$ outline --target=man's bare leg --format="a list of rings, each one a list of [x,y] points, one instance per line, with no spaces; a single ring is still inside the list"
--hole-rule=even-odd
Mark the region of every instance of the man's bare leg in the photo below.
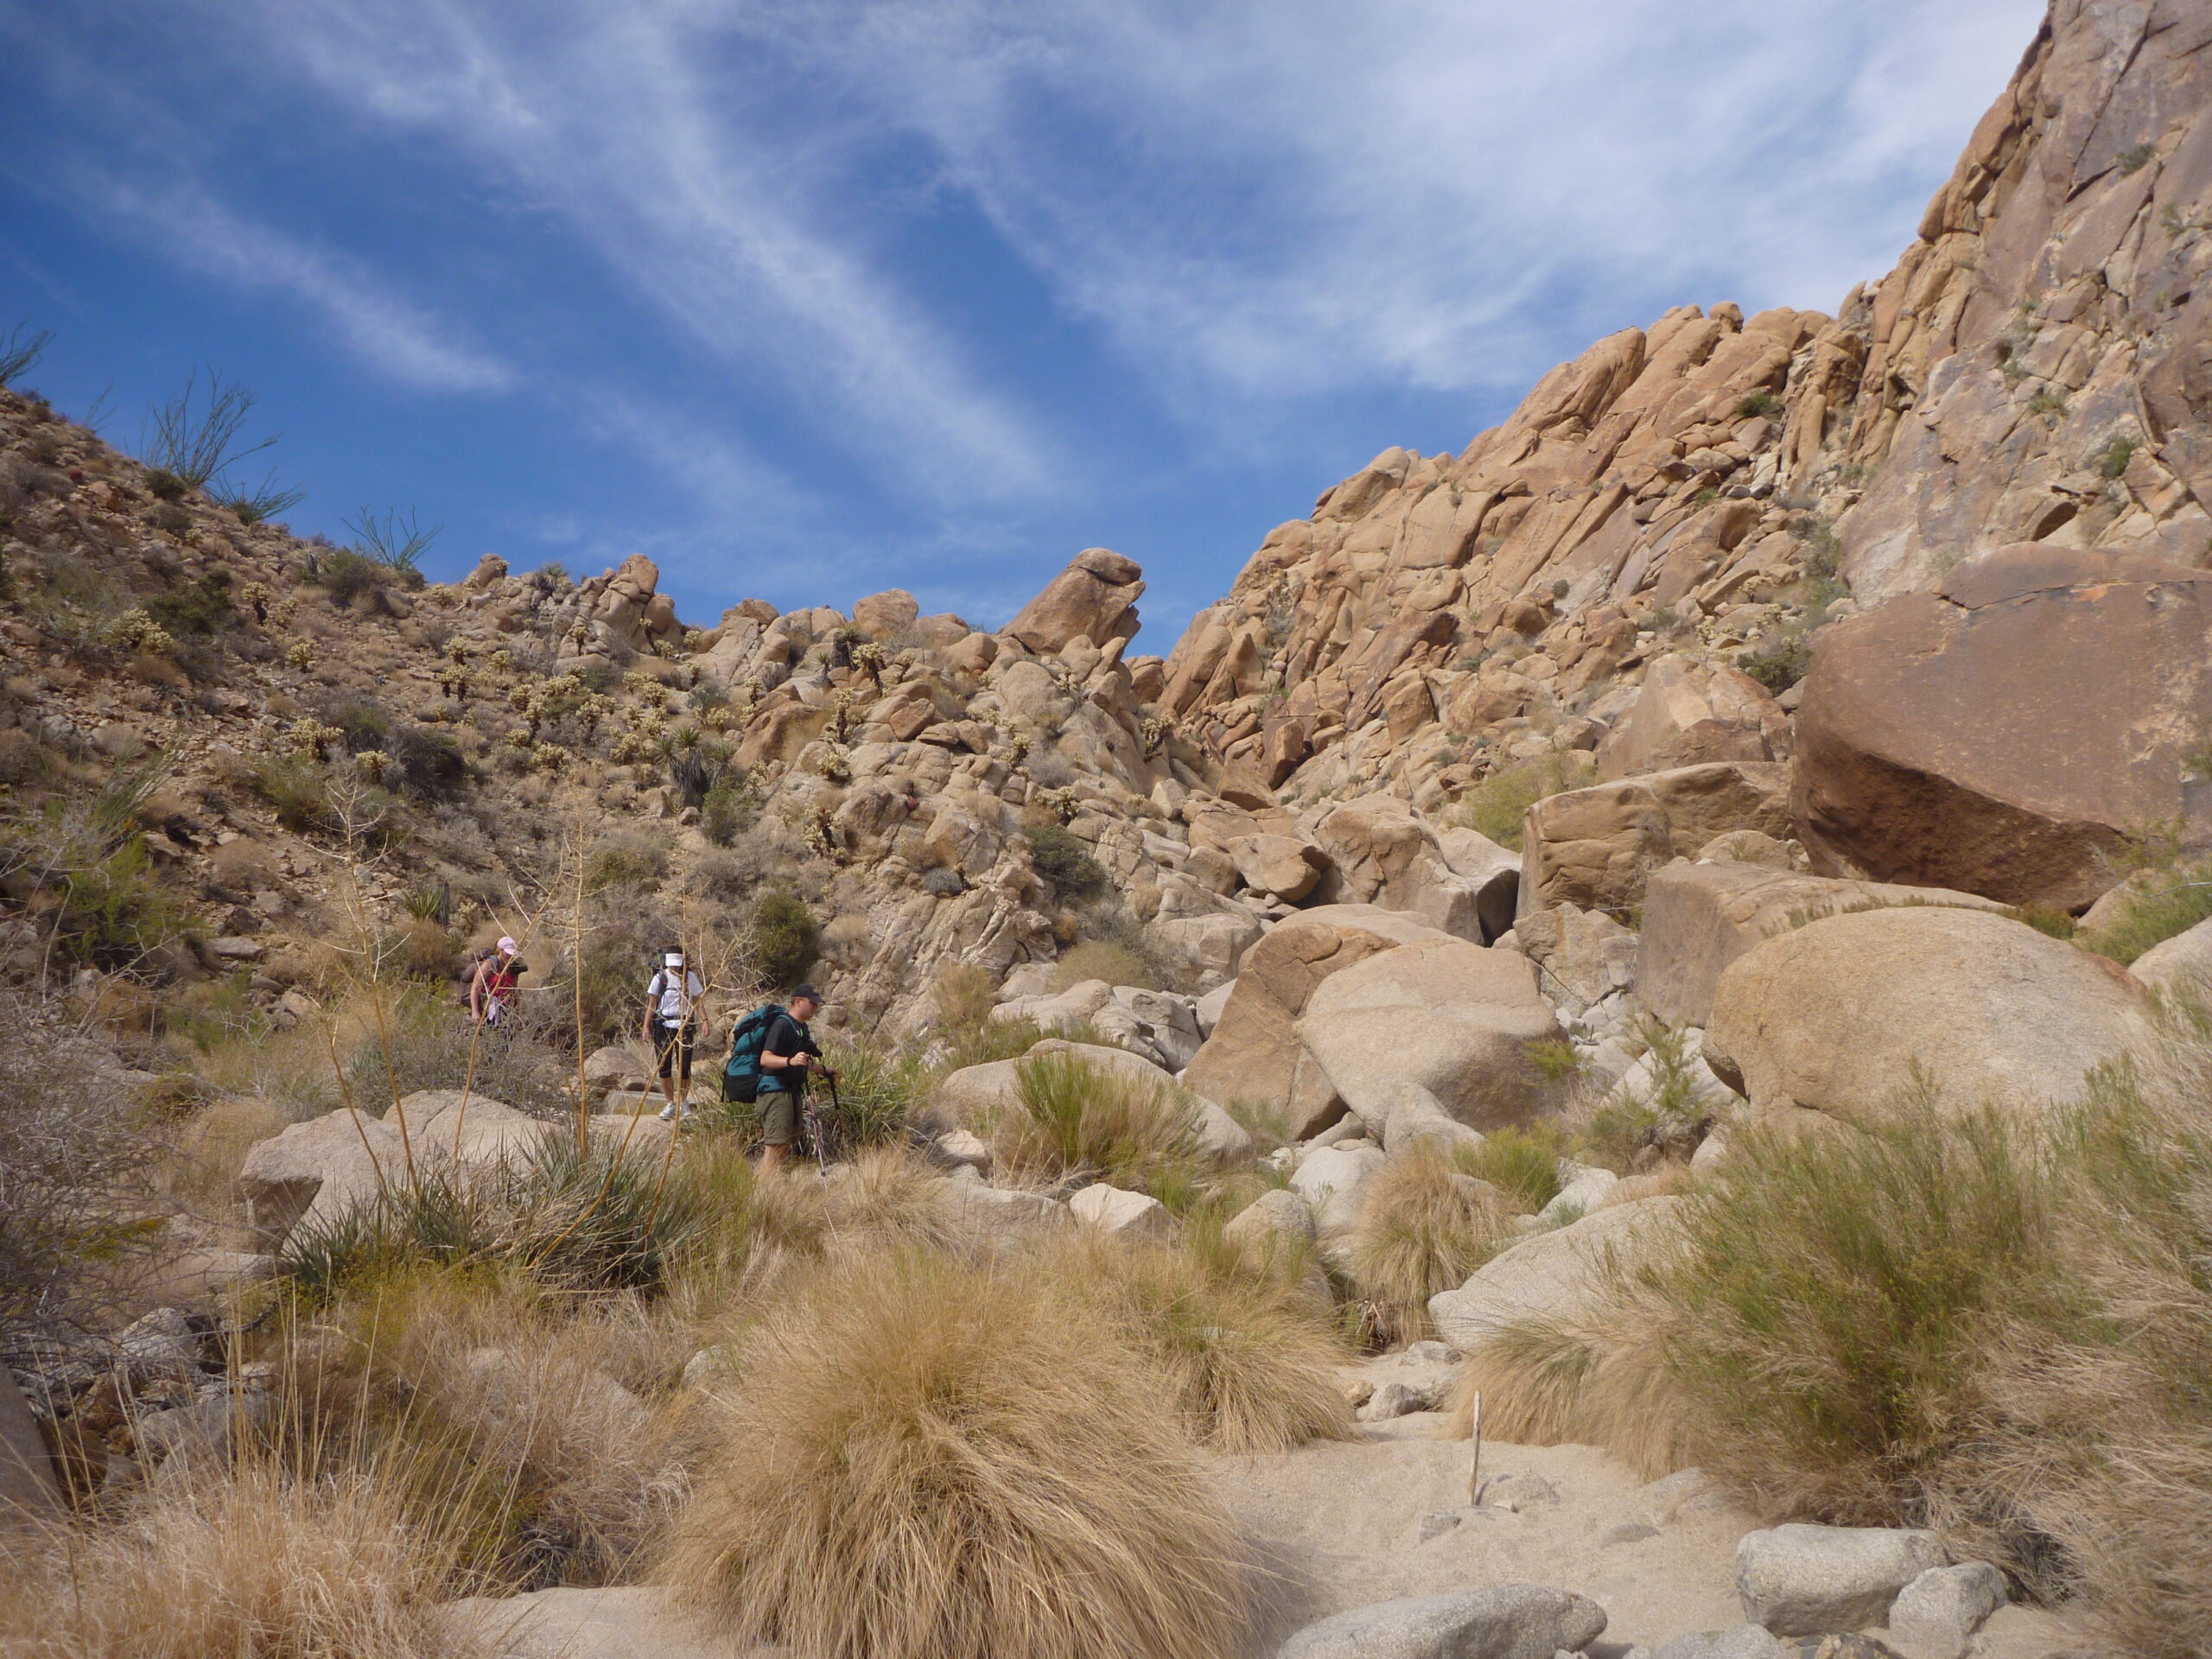
[[[771,1144],[764,1147],[761,1166],[763,1174],[779,1172],[785,1163],[789,1150],[788,1146]]]

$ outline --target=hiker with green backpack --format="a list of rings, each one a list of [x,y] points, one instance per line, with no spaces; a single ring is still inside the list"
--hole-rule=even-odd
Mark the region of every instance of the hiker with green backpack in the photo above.
[[[795,987],[788,1007],[766,1002],[738,1022],[724,1075],[725,1099],[760,1103],[763,1110],[763,1173],[781,1169],[797,1140],[808,1077],[817,1071],[834,1083],[836,1073],[822,1063],[822,1052],[807,1024],[822,1007],[822,995],[810,983]]]

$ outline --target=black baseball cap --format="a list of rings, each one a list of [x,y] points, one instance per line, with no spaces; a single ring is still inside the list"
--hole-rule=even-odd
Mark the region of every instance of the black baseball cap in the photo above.
[[[791,995],[793,1001],[804,999],[820,1005],[825,1001],[820,991],[810,982],[802,982],[794,988]]]

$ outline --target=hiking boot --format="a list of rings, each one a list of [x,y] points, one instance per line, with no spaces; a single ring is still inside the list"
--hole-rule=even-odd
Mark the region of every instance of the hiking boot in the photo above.
[[[673,1105],[664,1106],[658,1115],[658,1120],[664,1122],[674,1122],[677,1118],[677,1109]]]

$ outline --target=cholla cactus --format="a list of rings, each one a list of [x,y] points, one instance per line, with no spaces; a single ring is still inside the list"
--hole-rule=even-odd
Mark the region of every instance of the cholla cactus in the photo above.
[[[1075,816],[1078,806],[1077,793],[1072,785],[1040,789],[1033,798],[1036,802],[1052,812],[1062,823],[1066,823]]]
[[[287,648],[284,660],[289,667],[303,671],[312,666],[315,658],[315,644],[304,638],[293,639]]]
[[[438,683],[442,690],[447,696],[458,699],[467,696],[474,685],[475,677],[470,669],[456,659],[441,668],[438,677]]]
[[[623,687],[638,697],[648,707],[658,709],[665,709],[671,699],[670,690],[653,676],[633,671],[624,677]]]
[[[519,664],[512,650],[502,646],[492,652],[488,659],[489,666],[496,672],[505,675],[512,675],[518,671]]]
[[[1171,739],[1176,730],[1173,722],[1157,715],[1147,715],[1140,722],[1139,734],[1143,753],[1147,759],[1157,755]]]
[[[851,652],[853,666],[866,675],[873,684],[880,687],[885,663],[885,651],[880,643],[871,640],[857,645]]]
[[[372,749],[357,753],[353,758],[357,769],[372,782],[381,784],[387,772],[393,764],[392,757],[385,751]]]
[[[801,838],[806,846],[819,855],[835,860],[840,856],[842,848],[836,834],[833,818],[828,809],[817,807],[808,817],[801,830]]]
[[[557,773],[565,770],[572,759],[571,752],[561,745],[549,742],[537,744],[531,752],[530,761],[532,769],[543,772]]]
[[[833,742],[841,745],[846,742],[855,722],[855,701],[849,689],[840,689],[834,696],[831,702],[829,731]]]
[[[172,635],[157,625],[144,608],[135,607],[124,613],[111,624],[108,631],[109,638],[121,646],[134,652],[149,654],[166,652],[174,646]]]
[[[280,746],[288,752],[302,758],[318,758],[327,745],[341,741],[344,734],[340,729],[324,725],[309,716],[302,716],[287,728],[280,739]]]
[[[652,738],[633,727],[619,736],[610,750],[610,758],[618,764],[633,764],[651,761],[658,758],[658,747]]]
[[[269,619],[270,607],[275,596],[271,589],[265,584],[257,581],[246,583],[239,590],[238,598],[251,609],[257,624],[265,626]]]
[[[827,781],[840,784],[849,782],[852,775],[849,754],[841,742],[827,745],[816,755],[812,769]]]
[[[504,735],[504,741],[510,747],[520,752],[528,753],[535,745],[535,738],[526,728],[518,727],[508,730]]]

